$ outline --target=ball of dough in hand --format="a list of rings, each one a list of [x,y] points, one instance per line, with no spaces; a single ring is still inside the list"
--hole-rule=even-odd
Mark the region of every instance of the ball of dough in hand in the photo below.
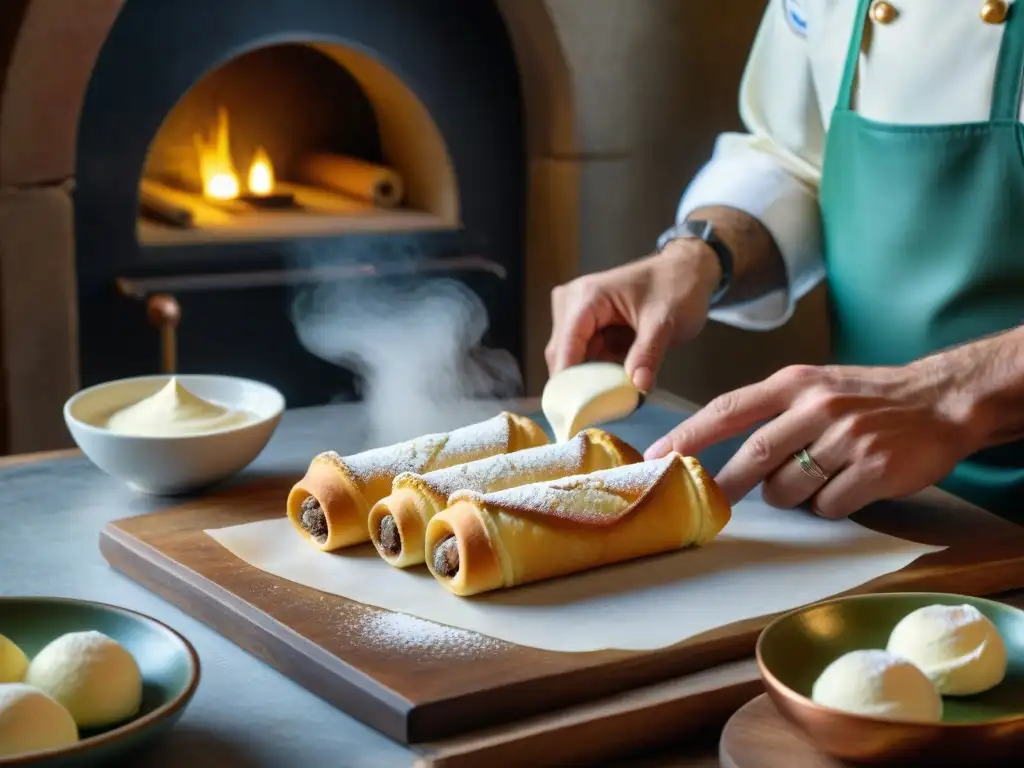
[[[25,677],[25,682],[41,689],[66,707],[80,728],[101,727],[121,722],[136,714],[141,706],[142,688],[141,674],[135,659],[120,643],[97,631],[84,631],[65,634],[52,641],[32,659]]]
[[[28,659],[23,651],[7,637],[0,635],[0,684],[5,683],[21,682],[29,664]]]
[[[21,683],[0,683],[0,757],[4,757],[62,747],[78,742],[78,731],[73,718],[65,708],[41,691],[29,685]]]

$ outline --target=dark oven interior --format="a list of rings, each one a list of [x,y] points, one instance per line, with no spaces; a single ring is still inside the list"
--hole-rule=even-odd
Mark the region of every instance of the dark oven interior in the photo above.
[[[470,289],[490,320],[484,344],[507,351],[521,363],[526,153],[519,79],[511,44],[501,16],[490,1],[422,0],[126,0],[99,57],[86,94],[79,129],[75,199],[80,358],[82,385],[174,367],[183,372],[225,373],[259,378],[280,387],[292,407],[358,396],[359,378],[302,339],[295,312],[313,292],[328,290],[334,302],[356,307],[369,293],[400,305],[429,281],[444,279]],[[331,333],[365,333],[364,323],[335,323]]]

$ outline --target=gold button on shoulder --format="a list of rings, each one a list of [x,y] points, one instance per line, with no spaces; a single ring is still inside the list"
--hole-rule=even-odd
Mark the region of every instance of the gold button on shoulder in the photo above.
[[[1004,0],[987,0],[983,5],[980,12],[980,17],[985,23],[995,25],[1004,23],[1007,17],[1009,8],[1008,3]]]
[[[898,14],[897,9],[891,3],[881,0],[873,4],[870,11],[872,19],[877,23],[882,24],[889,24],[895,20]]]

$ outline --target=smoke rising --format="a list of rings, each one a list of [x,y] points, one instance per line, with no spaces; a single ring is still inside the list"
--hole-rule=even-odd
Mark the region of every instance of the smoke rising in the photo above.
[[[386,445],[431,432],[444,431],[493,415],[493,405],[481,401],[518,396],[523,390],[522,376],[515,358],[505,351],[485,348],[480,344],[490,322],[485,305],[472,290],[460,282],[445,278],[395,281],[359,278],[316,285],[297,294],[292,305],[292,318],[300,341],[311,354],[356,373],[368,421],[368,446]]]

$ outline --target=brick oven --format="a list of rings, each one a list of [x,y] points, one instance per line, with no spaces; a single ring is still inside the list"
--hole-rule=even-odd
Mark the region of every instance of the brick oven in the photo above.
[[[171,369],[254,376],[280,386],[292,406],[321,403],[354,387],[350,373],[309,353],[298,340],[288,312],[297,290],[325,283],[411,285],[435,275],[459,281],[481,299],[491,323],[484,343],[511,352],[523,370],[528,393],[536,393],[545,376],[542,353],[549,327],[548,292],[559,281],[642,254],[671,216],[679,191],[709,150],[714,133],[734,121],[736,82],[763,3],[746,0],[728,12],[685,0],[240,0],[75,0],[73,12],[65,0],[6,0],[0,17],[0,453],[68,445],[60,405],[77,388],[104,380]]]
[[[302,287],[342,281],[341,290],[379,290],[379,282],[417,284],[439,273],[466,284],[484,302],[490,322],[488,343],[521,359],[526,156],[518,67],[506,26],[495,4],[444,0],[376,0],[372,3],[329,0],[127,0],[114,19],[96,58],[78,119],[74,193],[79,370],[82,386],[165,368],[249,376],[277,385],[293,408],[356,395],[348,371],[309,353],[296,335],[289,308]]]

